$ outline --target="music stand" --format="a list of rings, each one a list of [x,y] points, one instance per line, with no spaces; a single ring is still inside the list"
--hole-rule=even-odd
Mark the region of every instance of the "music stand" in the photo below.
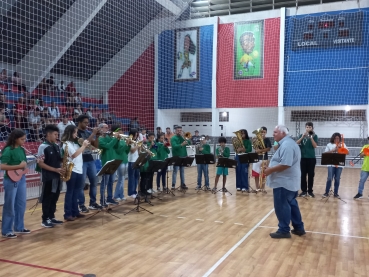
[[[107,162],[105,164],[96,175],[97,176],[102,176],[102,182],[104,182],[105,186],[107,186],[109,179],[110,174],[114,174],[119,167],[122,162],[122,160],[115,159]],[[86,218],[86,220],[92,218],[103,210],[104,206],[106,206],[105,197],[105,187],[101,196],[102,202],[102,206],[103,208],[95,213],[89,217]],[[119,219],[121,218],[113,214],[109,211],[110,209],[108,204],[107,206],[104,213],[104,214],[107,213]]]
[[[346,155],[345,154],[333,153],[322,153],[321,160],[321,165],[330,165],[341,166],[345,166]],[[331,186],[331,187],[327,198],[326,196],[325,203],[326,203],[333,194],[334,196],[334,193],[332,189],[333,185],[332,183]],[[338,199],[347,204],[348,203],[340,198],[338,198]],[[330,181],[333,183],[333,180]],[[324,198],[320,199],[323,200]]]
[[[174,166],[187,167],[191,167],[192,164],[195,158],[196,157],[192,157],[188,156],[186,157],[179,157],[178,162],[173,165]],[[185,193],[187,189],[182,188],[182,184],[181,184],[178,189],[178,191]]]
[[[215,158],[213,154],[196,154],[195,156],[196,164],[214,164],[215,162]],[[210,191],[211,189],[206,187],[205,184],[199,189],[198,189],[197,193],[199,193],[201,191]]]
[[[173,157],[165,159],[165,163],[166,162],[168,167],[170,166],[174,166],[180,159],[180,157],[176,156]],[[169,188],[169,172],[167,169],[166,176],[167,181],[166,188],[166,192],[167,194],[171,193],[174,197],[176,195],[174,194],[172,189]],[[164,190],[163,191],[164,193]]]
[[[259,155],[256,153],[241,153],[243,154],[238,154],[239,160],[241,164],[246,163],[250,164],[251,163],[255,163],[259,162]],[[249,190],[248,192],[258,193],[257,192],[251,185],[251,181],[250,183],[251,175],[249,171],[248,174]],[[250,170],[250,165],[249,168]],[[243,194],[243,191],[242,192]]]
[[[139,187],[140,189],[138,192],[134,201],[134,204],[136,204],[136,207],[132,209],[123,215],[126,215],[131,212],[134,211],[140,212],[140,209],[145,211],[151,214],[153,214],[153,213],[144,208],[140,206],[141,198],[141,187],[139,183]],[[132,168],[137,169],[144,165],[151,157],[150,154],[146,153],[141,153],[136,161],[133,165]],[[148,197],[145,197],[145,201],[147,203],[152,206],[151,201],[146,198]],[[147,195],[146,191],[145,193],[145,196]],[[140,182],[142,181],[141,179]]]
[[[152,172],[153,175],[154,173],[155,172],[159,172],[164,169],[167,165],[167,162],[158,160],[150,160],[149,163],[148,172]],[[162,199],[158,197],[153,195],[153,193],[151,193],[151,199],[156,198],[160,200],[162,200]],[[146,192],[146,196],[147,198],[147,194]]]
[[[238,167],[237,166],[237,161],[232,159],[221,157],[219,157],[218,160],[216,167],[234,168]],[[222,192],[227,193],[227,192],[231,195],[232,195],[225,187],[223,188],[222,186],[222,188],[214,192],[215,195],[218,192]]]

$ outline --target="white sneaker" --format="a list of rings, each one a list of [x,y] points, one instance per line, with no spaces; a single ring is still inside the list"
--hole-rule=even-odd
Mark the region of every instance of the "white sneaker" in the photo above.
[[[152,188],[152,192],[155,193],[158,191],[153,189]]]
[[[150,190],[146,190],[148,191],[146,192],[150,194],[154,192],[153,191],[152,189],[148,189]]]
[[[241,191],[241,189],[239,188],[237,188],[237,191]]]
[[[122,199],[118,197],[119,198],[115,198],[115,201],[119,201],[118,202],[122,200]]]
[[[242,192],[246,192],[246,189],[244,188],[243,187]]]
[[[130,196],[131,198],[135,199],[137,196],[138,195],[134,194]]]
[[[127,200],[124,196],[121,200],[123,201]]]
[[[159,188],[158,186],[157,191],[161,192],[162,191],[160,187]]]

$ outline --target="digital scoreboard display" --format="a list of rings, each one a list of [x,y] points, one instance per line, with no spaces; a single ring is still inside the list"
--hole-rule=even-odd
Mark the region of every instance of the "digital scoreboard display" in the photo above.
[[[292,50],[299,50],[309,48],[327,48],[358,45],[362,45],[363,39],[363,12],[352,13],[333,15],[325,15],[317,17],[310,16],[301,18],[294,18],[292,24]]]

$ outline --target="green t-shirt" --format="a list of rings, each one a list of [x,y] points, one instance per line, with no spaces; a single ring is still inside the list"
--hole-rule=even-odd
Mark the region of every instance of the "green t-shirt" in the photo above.
[[[186,146],[185,144],[183,147],[181,144],[184,140],[182,136],[181,136],[176,135],[171,138],[172,154],[173,157],[177,156],[180,157],[187,157],[187,153]],[[189,139],[187,145],[190,145],[191,143]]]
[[[164,146],[165,145],[159,142],[156,144],[158,145],[157,152],[157,160],[162,160],[162,161],[166,159],[167,157],[168,159],[168,155],[170,152],[169,148]]]
[[[13,148],[9,146],[3,150],[1,158],[1,162],[4,164],[11,165],[18,165],[23,161],[27,161],[27,160],[24,149],[21,147]],[[6,171],[4,177],[4,178],[8,178]]]
[[[199,153],[204,154],[209,154],[211,153],[210,146],[211,145],[205,144],[201,145],[200,144],[199,148],[203,148],[203,150]]]
[[[369,172],[369,156],[364,156],[363,159],[363,163],[361,169],[363,171]],[[366,145],[365,144],[361,150],[361,153],[364,149],[365,148],[369,147],[369,144]]]
[[[126,144],[124,140],[120,140],[119,143],[118,147],[116,151],[117,151],[117,159],[121,159],[122,160],[122,164],[127,164],[128,162],[128,154],[130,150],[131,146]]]
[[[145,144],[152,153],[156,155],[155,156],[148,159],[148,160],[145,164],[140,167],[140,172],[147,172],[149,165],[149,161],[152,160],[158,160],[158,156],[157,151],[159,147],[157,143],[154,147],[153,145],[152,147],[151,142],[147,141]]]
[[[99,137],[99,149],[102,149],[102,154],[101,152],[100,158],[103,166],[107,162],[116,159],[120,159],[122,158],[118,157],[117,151],[119,148],[119,140],[114,137],[107,136],[103,137]]]
[[[306,138],[303,138],[300,144],[301,156],[301,158],[316,158],[315,152],[315,148],[313,146],[310,138],[304,137]],[[317,145],[318,143],[318,137],[315,133],[314,137],[313,135],[313,139]],[[303,136],[301,135],[300,134],[299,139]]]
[[[222,157],[223,156],[225,158],[231,157],[230,156],[230,149],[227,147],[225,147],[223,153]],[[219,156],[219,149],[221,147],[216,148],[216,155]]]
[[[246,153],[248,153],[252,151],[252,147],[251,142],[249,139],[244,139],[243,142],[244,148],[246,149]]]

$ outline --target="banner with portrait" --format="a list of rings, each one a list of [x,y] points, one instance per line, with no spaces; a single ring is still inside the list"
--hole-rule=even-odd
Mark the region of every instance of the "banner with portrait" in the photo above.
[[[244,79],[263,78],[264,62],[264,20],[258,21],[242,22],[234,24],[234,79]]]
[[[175,62],[174,67],[175,71],[174,82],[187,81],[198,81],[199,79],[199,28],[190,28],[186,29],[180,29],[175,31]]]

